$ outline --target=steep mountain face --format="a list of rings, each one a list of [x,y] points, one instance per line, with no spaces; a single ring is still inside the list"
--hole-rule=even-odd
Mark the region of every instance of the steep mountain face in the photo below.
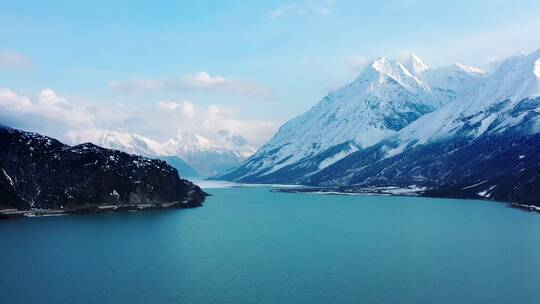
[[[98,211],[107,209],[130,208],[140,209],[149,208],[177,207],[179,208],[200,206],[207,195],[200,188],[190,182],[180,178],[177,171],[162,161],[127,154],[119,151],[102,148],[89,143],[71,147],[49,137],[5,127],[0,127],[0,209],[10,209],[39,211],[55,209],[64,212]]]
[[[372,146],[394,134],[422,116],[438,109],[454,99],[454,95],[471,90],[468,80],[478,80],[483,77],[476,69],[463,66],[450,67],[430,70],[413,54],[405,64],[390,59],[380,58],[372,62],[358,77],[354,82],[330,94],[307,112],[283,125],[275,136],[253,156],[240,166],[216,178],[246,182],[299,183],[336,162],[355,152]]]
[[[391,186],[424,188],[423,194],[456,197],[481,197],[490,199],[521,202],[539,206],[540,199],[540,50],[527,56],[523,55],[508,59],[483,83],[478,93],[464,96],[437,111],[424,116],[379,144],[353,154],[305,180],[309,185],[342,186],[346,189],[356,189]]]
[[[143,136],[126,132],[122,130],[107,130],[103,135],[99,143],[100,146],[118,150],[133,154],[149,157],[163,159],[176,168],[185,176],[211,176],[236,166],[255,152],[255,149],[248,144],[242,137],[224,130],[220,131],[212,138],[207,138],[194,133],[180,132],[175,136],[163,143],[159,143]]]

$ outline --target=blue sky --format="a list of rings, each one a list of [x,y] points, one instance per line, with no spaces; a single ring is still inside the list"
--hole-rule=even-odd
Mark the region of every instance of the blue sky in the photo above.
[[[84,124],[75,126],[65,123],[68,129],[120,127],[162,140],[179,128],[211,133],[220,128],[229,128],[244,135],[257,145],[267,139],[281,123],[305,111],[331,90],[354,79],[359,67],[369,59],[380,56],[397,57],[410,52],[417,53],[430,67],[460,62],[489,70],[491,63],[520,50],[531,51],[540,47],[540,1],[432,1],[410,0],[369,1],[295,1],[113,1],[0,1],[0,86],[7,101],[0,101],[0,117],[17,126],[30,128],[26,121],[40,119],[37,108],[18,118],[12,107],[26,98],[33,104],[41,104],[40,111],[57,113],[40,123],[30,125],[39,131],[76,141],[91,135],[65,135],[46,127],[58,120],[59,112],[69,107],[68,115],[89,115]],[[48,101],[63,109],[47,110],[42,99],[47,88],[55,95]]]

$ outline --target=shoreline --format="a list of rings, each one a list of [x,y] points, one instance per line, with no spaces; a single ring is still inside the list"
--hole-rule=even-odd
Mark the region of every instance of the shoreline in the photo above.
[[[305,187],[303,188],[283,188],[271,189],[272,192],[291,193],[318,195],[337,195],[360,196],[396,196],[419,197],[441,198],[450,199],[467,199],[485,201],[503,203],[511,208],[520,209],[527,212],[533,212],[540,213],[540,207],[538,206],[515,202],[501,201],[497,201],[484,198],[466,197],[432,196],[425,196],[420,192],[426,190],[423,188],[416,188],[414,187],[410,188],[388,187],[370,188],[360,191],[341,191],[335,188],[309,187]]]
[[[151,210],[184,209],[202,207],[203,203],[198,203],[194,204],[193,202],[181,201],[183,202],[175,202],[158,205],[148,204],[126,205],[108,205],[94,206],[86,208],[66,210],[62,209],[41,209],[29,210],[7,209],[0,210],[0,221],[5,220],[16,219],[24,217],[30,218],[39,217],[64,216],[76,214],[97,214],[106,213],[129,212],[135,212]]]

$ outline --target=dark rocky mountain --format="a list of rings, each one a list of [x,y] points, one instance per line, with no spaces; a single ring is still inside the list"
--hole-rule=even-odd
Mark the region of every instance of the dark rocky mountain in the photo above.
[[[28,211],[56,210],[60,212],[78,212],[108,210],[176,207],[181,208],[201,206],[207,194],[197,186],[186,180],[180,178],[177,170],[160,160],[154,160],[96,146],[89,143],[73,146],[69,146],[49,137],[0,126],[0,210],[13,209]]]
[[[310,185],[337,187],[339,191],[359,192],[368,189],[381,189],[393,187],[416,189],[418,194],[428,196],[462,198],[479,198],[512,202],[540,206],[540,134],[529,134],[519,129],[513,129],[500,134],[482,136],[473,141],[463,137],[421,145],[392,157],[384,157],[385,153],[394,143],[386,142],[358,152],[311,177],[305,183]]]

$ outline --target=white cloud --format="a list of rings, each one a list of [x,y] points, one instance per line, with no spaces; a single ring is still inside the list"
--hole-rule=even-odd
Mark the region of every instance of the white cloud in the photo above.
[[[169,135],[174,133],[175,130],[180,130],[197,133],[207,137],[212,137],[217,132],[221,130],[227,130],[242,136],[254,146],[259,146],[265,143],[276,131],[280,124],[276,122],[246,119],[241,119],[236,117],[240,111],[238,108],[227,106],[214,104],[203,107],[199,107],[188,101],[175,102],[171,101],[165,102],[157,102],[157,108],[163,111],[156,116],[147,115],[147,118],[156,122],[165,120],[169,122],[164,130],[159,131]]]
[[[87,124],[91,123],[92,119],[91,115],[83,109],[75,107],[71,104],[63,97],[57,94],[52,89],[46,89],[39,92],[33,100],[30,97],[19,95],[10,89],[6,88],[0,88],[0,99],[1,113],[9,113],[15,118],[19,115],[30,115],[42,117],[48,120],[68,123],[73,125],[78,124]]]
[[[11,51],[2,51],[0,54],[0,69],[24,69],[29,68],[33,65],[31,59],[19,53]]]
[[[327,15],[331,13],[335,3],[338,1],[336,0],[307,0],[300,2],[287,4],[276,8],[269,11],[268,16],[274,19],[282,17],[288,14],[303,15],[311,14],[322,15]]]
[[[195,109],[193,103],[189,101],[185,100],[184,100],[180,102],[168,101],[162,101],[157,104],[158,108],[162,110],[174,111],[179,110],[182,115],[186,118],[190,119],[194,117],[195,113]]]
[[[100,136],[105,129],[112,128],[121,128],[127,131],[137,133],[159,141],[166,140],[175,134],[179,129],[198,133],[204,136],[213,136],[217,131],[225,129],[243,136],[253,145],[258,146],[264,144],[277,129],[278,124],[273,122],[238,118],[240,111],[236,108],[219,105],[199,106],[188,100],[158,102],[152,106],[135,106],[131,104],[109,103],[105,106],[86,106],[80,103],[76,103],[50,89],[46,89],[41,91],[33,97],[20,95],[8,88],[0,88],[0,123],[17,128],[33,131],[57,138],[69,144],[76,144],[88,141],[98,143]]]
[[[74,105],[70,103],[63,97],[57,94],[52,89],[46,89],[38,93],[37,102],[34,103],[33,110],[34,111],[53,120],[73,126],[89,126],[93,124],[93,116],[85,109]]]
[[[220,105],[209,105],[206,110],[205,117],[203,120],[203,128],[207,135],[213,134],[224,129],[241,135],[250,143],[255,146],[260,146],[267,142],[271,137],[278,130],[279,124],[275,122],[256,120],[244,120],[235,118],[231,115],[234,110]]]
[[[210,92],[233,93],[254,96],[261,96],[268,95],[270,90],[267,88],[252,82],[227,78],[220,76],[212,76],[208,73],[204,71],[197,73],[184,75],[178,78],[146,79],[116,80],[109,81],[109,86],[115,90],[130,93],[149,91],[159,91],[166,90],[171,91],[194,90]]]
[[[81,131],[90,132],[95,131],[94,116],[85,107],[78,107],[70,103],[63,97],[57,94],[52,89],[45,89],[40,92],[33,98],[20,95],[9,89],[5,88],[0,88],[0,121],[8,125],[16,127],[27,128],[36,131],[47,132],[54,136],[58,136],[65,140],[68,139],[67,135],[68,131],[73,132]]]
[[[18,95],[13,91],[9,89],[5,88],[0,88],[0,106],[3,109],[7,109],[18,112],[25,112],[29,111],[32,107],[32,103],[28,97]]]

